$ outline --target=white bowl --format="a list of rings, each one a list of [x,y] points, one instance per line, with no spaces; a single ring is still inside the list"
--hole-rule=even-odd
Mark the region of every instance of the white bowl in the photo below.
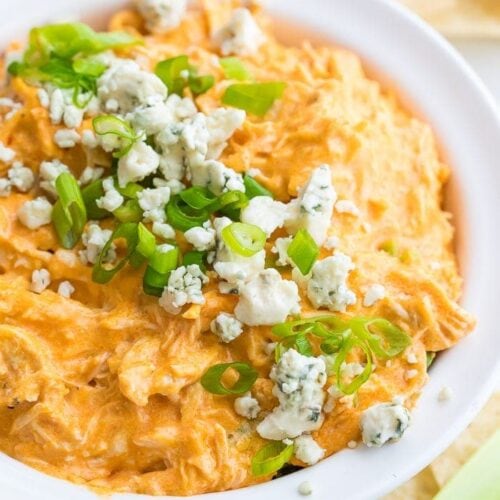
[[[276,0],[271,7],[274,14],[300,23],[315,33],[356,51],[380,75],[395,86],[433,126],[446,157],[460,186],[461,202],[458,223],[461,229],[459,246],[463,269],[468,268],[463,305],[480,319],[476,332],[439,358],[431,372],[431,378],[414,413],[413,424],[401,442],[378,449],[345,450],[312,467],[277,480],[236,491],[205,495],[207,499],[261,500],[272,496],[290,499],[299,498],[297,487],[304,479],[312,482],[315,499],[337,498],[370,499],[382,496],[419,471],[447,447],[475,416],[491,392],[498,377],[499,367],[500,337],[495,319],[500,295],[500,267],[493,257],[500,245],[498,218],[500,214],[500,122],[492,99],[476,76],[449,44],[415,16],[395,4],[385,0]],[[102,23],[107,15],[122,4],[123,0],[19,0],[15,2],[3,0],[0,6],[0,46],[21,35],[31,26],[47,21],[90,16]],[[47,476],[0,454],[0,489],[3,499],[51,500],[55,498],[96,499],[95,495],[87,490]],[[446,403],[438,403],[437,394],[444,384],[454,388],[454,398]],[[137,498],[132,494],[114,498]]]

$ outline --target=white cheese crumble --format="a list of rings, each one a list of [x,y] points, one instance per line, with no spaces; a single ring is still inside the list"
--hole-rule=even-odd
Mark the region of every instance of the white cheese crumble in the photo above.
[[[14,159],[16,155],[15,151],[12,149],[4,145],[4,143],[0,141],[0,161],[4,163],[11,163]]]
[[[61,296],[65,298],[70,298],[71,296],[75,291],[75,289],[73,285],[68,281],[64,281],[59,284],[57,293]]]
[[[179,26],[185,14],[187,6],[187,0],[135,0],[136,7],[144,18],[147,29],[154,33],[163,33]]]
[[[15,187],[21,192],[27,192],[33,187],[35,179],[34,175],[31,169],[25,166],[19,162],[14,162],[12,166],[8,171],[8,178],[11,185]]]
[[[52,206],[50,202],[44,197],[38,197],[24,203],[17,212],[17,217],[23,225],[32,230],[36,229],[51,222]]]
[[[265,232],[268,237],[277,229],[283,227],[287,211],[286,205],[267,196],[256,196],[250,200],[248,205],[241,211],[241,221],[248,224],[252,224],[259,227]]]
[[[321,447],[318,444],[310,435],[305,434],[296,438],[294,442],[295,446],[295,457],[308,465],[313,465],[319,461],[323,458],[325,454],[325,450]]]
[[[304,496],[308,496],[312,494],[313,490],[312,485],[309,481],[305,481],[301,483],[300,483],[298,487],[298,491],[300,495]]]
[[[85,250],[79,250],[79,255],[81,262],[85,264],[89,263],[94,264],[97,260],[107,242],[110,238],[112,234],[112,231],[107,229],[102,229],[96,222],[90,222],[85,229],[82,235],[82,242]],[[103,262],[108,262],[113,261],[116,257],[115,247],[113,243]]]
[[[405,378],[408,380],[410,380],[416,377],[418,374],[419,373],[418,370],[414,369],[410,369],[412,370],[407,370],[405,373]]]
[[[95,167],[87,166],[82,172],[80,176],[78,181],[81,186],[85,186],[94,182],[101,178],[104,172],[104,169],[100,167]]]
[[[137,197],[139,205],[144,212],[143,216],[146,221],[164,223],[166,219],[165,206],[169,201],[171,192],[169,187],[160,187],[156,188],[147,188],[138,192]]]
[[[227,217],[215,218],[213,223],[217,236],[217,247],[216,258],[213,266],[215,271],[221,279],[233,284],[238,284],[249,279],[252,275],[253,277],[265,268],[265,250],[261,250],[251,257],[245,257],[231,251],[224,243],[221,234],[223,229],[233,222]]]
[[[69,172],[69,168],[58,160],[57,159],[50,161],[43,161],[40,165],[39,169],[40,183],[40,187],[47,192],[54,196],[58,196],[55,187],[55,181],[61,173]]]
[[[81,139],[82,145],[86,147],[87,148],[92,149],[96,148],[99,144],[99,142],[96,136],[92,130],[86,129],[88,130],[83,130],[81,134]]]
[[[418,359],[416,355],[413,351],[409,351],[406,355],[406,361],[410,364],[416,364],[418,363]]]
[[[330,167],[325,164],[315,169],[312,173],[307,183],[299,192],[298,198],[291,201],[288,205],[288,216],[285,224],[288,232],[293,234],[298,230],[302,228],[306,229],[311,235],[318,245],[322,246],[327,236],[328,230],[331,224],[333,209],[337,196],[332,184],[331,173]]]
[[[279,399],[279,405],[258,424],[257,431],[264,439],[279,440],[298,437],[303,433],[312,431],[321,427],[323,420],[323,416],[321,412],[324,400],[324,394],[323,387],[327,378],[325,363],[321,358],[304,356],[293,349],[289,349],[282,356],[277,364],[273,366],[270,377],[275,383],[273,394]]]
[[[38,294],[42,293],[51,283],[51,277],[49,271],[43,268],[32,272],[32,276],[30,290]]]
[[[121,206],[122,206],[124,202],[124,198],[116,189],[114,183],[114,179],[110,177],[104,180],[102,184],[105,194],[101,197],[96,200],[96,205],[100,208],[108,211],[109,212],[113,212]]]
[[[271,250],[273,253],[278,254],[278,258],[275,263],[279,266],[284,266],[291,265],[292,262],[288,255],[288,248],[293,238],[291,237],[287,237],[283,238],[276,238],[274,245]]]
[[[183,306],[189,303],[198,304],[204,304],[205,300],[202,291],[203,284],[207,283],[208,279],[203,273],[197,264],[179,267],[170,274],[168,282],[158,303],[168,312],[172,314],[178,314]]]
[[[128,153],[119,160],[117,174],[120,187],[125,187],[127,183],[132,182],[140,181],[157,170],[159,165],[159,155],[155,152],[153,148],[148,145],[144,142],[138,140],[132,147]]]
[[[236,191],[245,192],[245,188],[242,175],[227,167],[219,161],[212,160],[196,164],[191,164],[189,169],[192,185],[206,187],[213,193],[218,196],[223,193],[229,191]]]
[[[213,38],[215,43],[220,49],[221,54],[225,56],[232,54],[237,55],[247,55],[254,54],[259,48],[266,38],[251,13],[247,8],[239,8],[234,11],[228,23],[223,26],[215,33]]]
[[[238,320],[233,315],[225,313],[220,313],[211,323],[210,328],[213,333],[218,336],[221,341],[225,343],[228,343],[240,336],[243,331],[242,323]]]
[[[354,304],[356,301],[356,297],[353,291],[348,288],[347,279],[350,271],[354,269],[354,265],[351,260],[346,254],[338,253],[315,263],[311,273],[311,277],[308,281],[307,288],[307,294],[311,302],[315,308],[327,307],[330,311],[344,312],[347,306]]]
[[[340,243],[340,239],[336,236],[329,236],[325,241],[323,246],[328,250],[332,250],[338,247]]]
[[[363,307],[371,307],[377,302],[385,297],[386,293],[385,286],[378,284],[372,284],[366,291],[363,300]]]
[[[10,181],[6,178],[0,178],[0,197],[6,197],[10,195],[11,193],[11,186],[12,188]]]
[[[211,221],[207,221],[200,227],[194,227],[185,232],[184,235],[187,241],[198,251],[206,251],[214,249],[216,244],[216,232],[212,225]]]
[[[443,386],[440,390],[438,394],[438,401],[441,402],[446,402],[452,399],[454,394],[452,389],[448,386]]]
[[[60,129],[55,132],[54,137],[54,142],[61,148],[66,149],[73,148],[76,144],[80,142],[81,139],[79,134],[76,130],[72,129]]]
[[[152,226],[152,232],[157,236],[166,240],[175,239],[175,234],[176,236],[175,230],[172,226],[166,223],[154,222]]]
[[[252,397],[250,391],[243,396],[235,399],[234,406],[235,412],[239,415],[244,417],[248,419],[256,419],[261,409],[259,403],[256,399]]]
[[[19,110],[23,108],[23,105],[7,97],[1,97],[0,100],[0,106],[3,107],[10,108],[10,110],[9,111],[5,113],[5,120],[10,120]]]
[[[117,59],[111,66],[99,79],[97,83],[97,93],[104,109],[109,112],[125,114],[133,111],[142,104],[147,104],[149,98],[155,98],[166,99],[167,95],[167,89],[161,80],[153,73],[142,70],[136,62],[128,59]]]
[[[352,201],[348,200],[338,200],[335,205],[335,211],[342,214],[349,214],[355,216],[359,216],[360,212],[357,206]]]
[[[372,406],[363,412],[361,419],[361,429],[363,442],[370,447],[372,446],[379,447],[386,443],[399,440],[409,425],[410,421],[410,413],[403,405],[392,403],[381,403]]]
[[[265,325],[273,325],[285,321],[288,315],[295,314],[300,312],[300,299],[297,285],[292,281],[284,280],[276,269],[266,269],[251,277],[247,282],[240,285],[239,290],[240,298],[235,310],[235,314],[238,320],[250,326]]]
[[[358,444],[357,441],[352,440],[347,443],[348,448],[353,449],[357,448]]]

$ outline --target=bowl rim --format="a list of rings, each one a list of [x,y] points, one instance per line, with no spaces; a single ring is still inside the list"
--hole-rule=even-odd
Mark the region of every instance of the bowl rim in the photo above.
[[[485,403],[500,375],[500,360],[495,354],[500,347],[500,338],[495,338],[494,299],[500,292],[500,268],[494,259],[493,250],[500,242],[494,219],[499,210],[500,172],[495,172],[496,158],[500,157],[500,121],[494,100],[478,77],[451,45],[418,17],[392,0],[318,0],[277,0],[270,8],[271,14],[302,23],[331,39],[334,43],[353,50],[385,76],[413,102],[431,124],[443,147],[445,156],[462,187],[464,216],[469,222],[467,248],[475,268],[468,278],[463,299],[464,305],[480,319],[475,333],[441,356],[414,412],[414,424],[400,443],[375,450],[363,448],[342,451],[314,466],[273,481],[232,491],[207,494],[202,498],[254,500],[273,494],[281,494],[298,499],[297,485],[306,480],[312,482],[316,498],[325,498],[330,486],[339,498],[368,499],[382,496],[421,470],[449,445],[474,417]],[[0,6],[3,29],[0,44],[19,35],[32,25],[69,14],[85,17],[96,12],[108,13],[125,0],[110,0],[103,7],[100,0],[46,0],[46,12],[39,12],[37,0],[18,0],[18,10]],[[6,498],[20,498],[21,494],[40,499],[71,496],[77,500],[97,498],[89,490],[43,474],[0,453],[1,486]],[[436,401],[437,392],[445,384],[460,390],[446,406]],[[113,499],[132,499],[140,496],[129,494],[114,494]],[[485,363],[491,368],[488,374],[483,373]]]

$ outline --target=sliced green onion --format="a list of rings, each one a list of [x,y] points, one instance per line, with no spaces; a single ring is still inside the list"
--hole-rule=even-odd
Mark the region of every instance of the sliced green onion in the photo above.
[[[336,374],[338,388],[345,394],[350,395],[355,393],[369,378],[372,372],[372,356],[369,348],[366,343],[350,333],[344,336],[344,341],[340,350],[336,355],[333,367],[333,370]],[[350,382],[346,384],[343,379],[342,372],[342,366],[351,352],[356,349],[362,350],[366,358],[366,363],[362,373],[353,378]]]
[[[143,265],[147,260],[147,258],[145,257],[140,253],[136,250],[134,250],[131,254],[129,258],[129,265],[130,265],[135,269],[137,269]]]
[[[205,270],[205,262],[207,253],[199,251],[191,251],[184,254],[182,262],[184,266],[195,264],[199,266],[203,273]]]
[[[192,93],[196,96],[206,93],[209,89],[213,87],[215,83],[215,78],[210,75],[205,75],[199,76],[190,74],[188,81],[188,85]]]
[[[349,323],[351,328],[358,337],[367,341],[372,351],[378,358],[385,359],[394,357],[402,353],[411,343],[411,338],[402,330],[387,320],[380,318],[375,318],[371,319],[365,318],[352,318]]]
[[[103,74],[107,67],[106,65],[94,57],[87,57],[74,60],[72,64],[73,69],[76,73],[84,75],[88,75],[96,77],[99,77]]]
[[[328,355],[334,354],[338,352],[341,348],[343,343],[343,337],[340,335],[333,335],[328,337],[320,344],[320,348],[322,352]]]
[[[140,254],[146,258],[150,258],[154,254],[156,250],[156,239],[153,233],[152,233],[140,222],[137,227],[137,244],[135,250]]]
[[[194,227],[202,226],[209,218],[210,214],[206,209],[195,209],[186,204],[178,194],[177,196],[172,197],[166,208],[167,217],[169,222],[174,228],[184,232]]]
[[[54,207],[52,214],[52,220],[61,243],[63,247],[68,249],[72,248],[76,245],[80,238],[87,220],[87,214],[84,201],[76,179],[69,173],[66,172],[59,175],[55,182],[56,190],[59,198]]]
[[[102,284],[109,282],[126,264],[136,248],[138,239],[138,225],[134,223],[121,223],[115,230],[101,252],[98,259],[93,268],[92,277],[93,281]],[[120,239],[124,239],[127,244],[127,251],[125,256],[114,265],[106,265],[104,261],[114,241]]]
[[[240,59],[236,57],[228,57],[219,59],[219,62],[224,72],[225,77],[228,79],[238,80],[241,81],[250,80],[253,78],[251,73]]]
[[[186,79],[181,76],[181,72],[188,71],[190,67],[187,55],[181,55],[176,57],[165,60],[158,63],[155,68],[155,73],[163,82],[167,88],[169,93],[170,94],[174,93],[182,97],[186,83]]]
[[[433,352],[429,351],[427,352],[426,353],[426,365],[427,371],[433,363],[436,357],[436,352]]]
[[[245,193],[249,199],[259,196],[266,196],[274,198],[273,193],[265,188],[259,183],[251,176],[245,174],[244,179]]]
[[[81,191],[83,200],[86,208],[88,218],[91,220],[98,220],[106,218],[110,216],[110,213],[108,211],[97,206],[96,201],[100,198],[105,195],[102,179],[98,179],[87,186]]]
[[[154,253],[149,260],[149,266],[156,271],[161,274],[166,274],[173,270],[177,268],[179,260],[179,251],[178,247],[173,247],[170,249],[165,251],[164,249],[165,245],[158,245]]]
[[[306,229],[300,229],[294,237],[288,248],[287,253],[290,258],[304,276],[306,276],[311,270],[319,254],[319,247]]]
[[[143,211],[140,206],[136,198],[128,200],[121,206],[112,213],[120,222],[138,222],[142,221],[143,217]]]
[[[227,105],[242,109],[258,116],[264,116],[272,106],[276,100],[280,98],[285,90],[286,84],[282,82],[268,82],[266,83],[244,84],[235,84],[228,87],[225,92],[222,98],[222,102]]]
[[[240,255],[247,257],[251,257],[264,248],[266,240],[266,233],[256,225],[237,222],[233,222],[222,230],[221,235],[224,242],[229,249]]]
[[[276,345],[275,352],[275,358],[277,363],[284,352],[289,349],[294,349],[301,354],[305,356],[313,356],[313,351],[312,346],[305,333],[300,333],[295,335],[287,337]]]
[[[294,451],[294,445],[292,444],[287,445],[279,440],[266,445],[258,451],[252,459],[252,474],[257,477],[271,474],[276,472],[284,466],[292,458]]]
[[[180,192],[179,197],[188,205],[192,208],[197,209],[203,209],[208,207],[212,205],[217,198],[217,197],[210,192],[207,188],[197,186],[193,186]]]
[[[95,117],[92,122],[95,133],[102,136],[109,135],[113,135],[120,138],[123,146],[120,150],[113,153],[113,157],[120,158],[126,155],[130,150],[136,141],[140,139],[140,135],[136,134],[136,133],[130,124],[116,116],[110,115],[100,115],[102,116]]]
[[[258,377],[258,372],[251,366],[247,363],[243,362],[232,362],[228,363],[218,364],[211,367],[205,372],[200,381],[204,389],[213,394],[223,395],[242,394],[251,389]],[[222,378],[225,372],[230,368],[236,370],[239,375],[238,380],[234,383],[232,387],[226,387],[222,382]]]
[[[130,199],[136,199],[139,192],[140,192],[145,188],[138,183],[128,182],[124,187],[120,187],[117,179],[115,176],[114,183],[115,189],[123,196]]]
[[[249,201],[245,193],[238,191],[229,191],[222,194],[208,207],[211,212],[219,212],[223,213],[227,210],[239,210],[247,206]]]
[[[165,286],[167,286],[169,277],[169,273],[165,274],[160,273],[155,270],[149,265],[146,269],[143,279],[143,290],[146,295],[161,297],[163,293]]]

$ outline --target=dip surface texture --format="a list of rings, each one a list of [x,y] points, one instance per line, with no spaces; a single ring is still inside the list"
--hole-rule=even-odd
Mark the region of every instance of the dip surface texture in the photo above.
[[[71,251],[62,248],[51,225],[30,229],[16,215],[25,202],[46,194],[35,187],[25,193],[15,190],[0,199],[0,450],[41,471],[98,489],[156,495],[188,495],[233,489],[271,479],[273,474],[255,477],[251,471],[252,456],[267,442],[256,430],[259,424],[279,403],[271,370],[276,361],[269,343],[277,341],[269,326],[245,326],[226,342],[209,327],[221,311],[233,315],[239,295],[220,293],[217,275],[208,270],[209,283],[203,286],[204,303],[184,306],[178,315],[169,314],[157,299],[142,293],[143,269],[126,268],[105,285],[92,281],[92,267],[80,260],[81,242]],[[256,168],[256,179],[284,204],[295,198],[319,165],[329,165],[338,200],[328,230],[328,245],[321,246],[319,259],[340,253],[350,257],[354,266],[348,277],[348,288],[354,295],[341,317],[367,316],[385,318],[411,336],[412,343],[405,353],[389,361],[375,360],[376,369],[354,397],[336,393],[331,373],[321,389],[323,395],[322,425],[310,434],[328,456],[361,439],[360,418],[369,407],[402,398],[411,410],[427,379],[427,354],[451,347],[472,329],[475,321],[458,305],[462,285],[453,249],[453,230],[449,214],[442,209],[443,188],[451,169],[440,159],[432,129],[401,106],[397,96],[366,75],[359,58],[349,51],[330,47],[286,47],[273,38],[271,24],[257,6],[249,8],[264,37],[257,50],[237,55],[257,82],[286,82],[283,95],[263,117],[248,114],[221,154],[220,161],[240,174]],[[215,85],[194,100],[204,114],[218,107],[229,82],[219,64],[222,47],[214,37],[240,4],[224,1],[201,1],[185,13],[179,26],[151,33],[137,10],[116,13],[109,28],[142,36],[145,44],[121,50],[120,56],[136,60],[143,69],[151,72],[159,61],[185,54],[201,74],[215,75]],[[17,159],[39,176],[41,162],[60,159],[78,179],[85,167],[98,165],[109,170],[109,155],[78,140],[73,147],[59,147],[52,138],[65,125],[54,125],[39,99],[38,88],[15,76],[6,83],[3,94],[23,105],[12,116],[0,118],[0,142],[14,151]],[[220,396],[206,391],[198,381],[210,366],[232,361],[247,362],[259,372],[251,393],[253,399],[235,404],[236,396]],[[302,317],[324,314],[313,307],[306,286],[299,286]],[[50,272],[50,284],[40,293],[33,292],[33,272],[42,269]],[[265,248],[269,259],[276,239],[288,236],[284,226],[273,233]],[[77,131],[92,130],[92,118],[85,117]],[[301,452],[291,463],[304,466],[308,455]],[[6,177],[11,163],[0,161],[0,175]],[[363,360],[360,356],[349,359],[353,371]],[[290,268],[277,268],[285,279],[291,280]],[[178,234],[181,248],[190,249],[188,241]],[[113,227],[104,220],[102,228]]]

